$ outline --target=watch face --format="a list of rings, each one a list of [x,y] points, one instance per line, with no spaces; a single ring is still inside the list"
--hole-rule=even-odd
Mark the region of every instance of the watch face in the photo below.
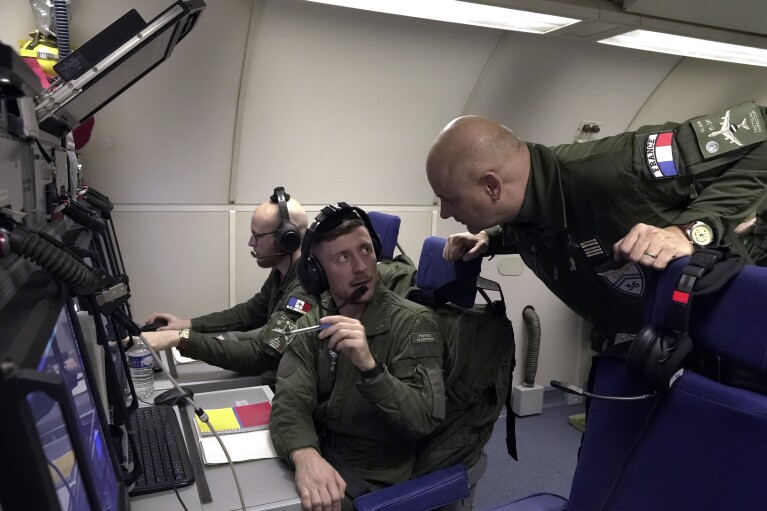
[[[693,226],[690,232],[690,235],[694,243],[700,246],[705,246],[709,244],[713,241],[713,233],[709,226],[705,224],[701,223]]]

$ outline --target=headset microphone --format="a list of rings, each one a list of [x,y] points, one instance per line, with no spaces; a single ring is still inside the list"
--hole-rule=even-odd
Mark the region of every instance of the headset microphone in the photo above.
[[[608,396],[593,394],[568,383],[554,380],[550,381],[551,386],[566,393],[586,397],[597,399],[617,401],[635,401],[653,398],[659,396],[658,392],[633,396]]]
[[[337,307],[328,307],[328,310],[338,311],[345,306],[350,303],[354,302],[363,296],[367,292],[368,288],[366,285],[362,285],[353,291],[348,298]]]
[[[284,252],[280,252],[272,254],[262,255],[258,256],[255,252],[256,251],[251,251],[250,253],[253,258],[256,259],[271,257],[275,256],[290,255],[290,253]]]

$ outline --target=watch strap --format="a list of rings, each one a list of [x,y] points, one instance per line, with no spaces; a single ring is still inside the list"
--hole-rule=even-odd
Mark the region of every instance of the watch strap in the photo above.
[[[374,355],[375,362],[375,366],[368,370],[360,370],[360,375],[363,380],[370,380],[375,378],[385,372],[385,365],[381,363],[378,357]]]

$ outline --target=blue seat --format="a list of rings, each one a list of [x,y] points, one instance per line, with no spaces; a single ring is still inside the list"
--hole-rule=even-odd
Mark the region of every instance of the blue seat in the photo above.
[[[392,259],[394,256],[394,251],[397,246],[398,238],[401,222],[400,217],[380,212],[370,211],[368,216],[375,231],[378,235],[381,241],[381,259]]]
[[[688,368],[667,393],[657,398],[635,402],[592,400],[567,507],[568,511],[652,511],[677,510],[716,511],[767,508],[764,461],[767,457],[767,396],[764,389],[767,384],[767,317],[763,311],[767,295],[767,268],[746,266],[744,270],[715,294],[695,297],[691,312],[689,333],[696,351],[705,353],[710,365],[719,369],[702,375]],[[607,395],[632,395],[645,393],[647,389],[628,378],[623,360],[610,357],[597,357],[594,361],[593,393]],[[670,326],[671,298],[687,260],[673,262],[659,278],[653,302],[649,308],[649,323],[663,327]],[[526,501],[496,508],[508,511],[529,511],[536,498]],[[750,378],[730,378],[733,364],[745,369]]]
[[[437,290],[450,283],[455,285],[434,298],[441,303],[450,302],[467,309],[474,305],[477,291],[477,279],[481,269],[482,257],[467,262],[461,261],[453,262],[445,260],[441,255],[446,242],[445,238],[432,236],[426,239],[423,246],[416,276],[416,286],[422,290]]]

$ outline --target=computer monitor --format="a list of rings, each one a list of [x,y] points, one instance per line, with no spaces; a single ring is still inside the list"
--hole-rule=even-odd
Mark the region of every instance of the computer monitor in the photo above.
[[[3,457],[0,466],[0,507],[5,511],[17,509],[55,510],[120,510],[128,508],[127,493],[122,477],[122,471],[111,438],[111,433],[103,410],[98,404],[100,400],[72,302],[65,288],[54,282],[46,272],[40,271],[30,277],[0,312],[0,357],[4,362],[0,377],[0,408],[5,411],[5,419],[0,422],[0,447]]]
[[[191,31],[205,7],[204,0],[178,0],[147,24],[135,10],[130,11],[53,67],[61,79],[36,98],[36,113],[41,128],[50,133],[60,136],[76,127],[169,57],[175,45]]]

